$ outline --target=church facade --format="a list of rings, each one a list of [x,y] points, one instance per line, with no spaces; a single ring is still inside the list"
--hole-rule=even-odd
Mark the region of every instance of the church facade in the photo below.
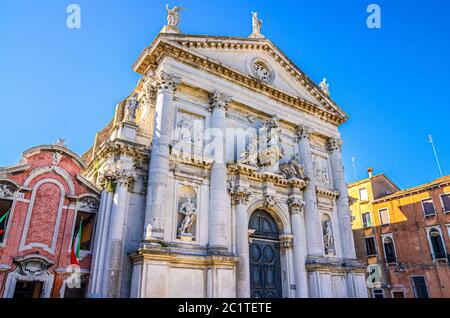
[[[367,297],[365,270],[356,259],[347,191],[341,157],[341,142],[338,127],[349,118],[330,97],[326,80],[317,86],[271,42],[261,34],[262,21],[253,13],[253,33],[247,38],[181,34],[179,30],[179,8],[168,9],[168,23],[136,61],[132,69],[143,77],[128,98],[117,105],[114,118],[106,128],[97,134],[94,146],[82,157],[89,163],[84,175],[102,189],[89,289],[89,297],[356,297]]]
[[[132,69],[142,77],[128,97],[117,105],[113,120],[96,135],[93,146],[80,158],[61,145],[41,147],[53,164],[46,164],[59,183],[65,184],[66,173],[58,174],[59,157],[72,156],[78,165],[70,179],[80,183],[80,191],[61,186],[69,195],[58,196],[62,208],[68,210],[66,237],[60,233],[65,266],[69,265],[70,247],[75,229],[85,227],[84,219],[71,214],[95,212],[95,218],[81,268],[86,279],[86,296],[93,298],[156,298],[160,297],[189,298],[324,298],[328,297],[367,298],[365,269],[356,259],[348,197],[341,157],[341,142],[338,127],[349,118],[331,98],[326,80],[317,85],[270,41],[261,32],[262,22],[254,12],[252,19],[253,31],[249,37],[227,37],[182,34],[179,29],[180,7],[168,8],[167,24],[148,47],[143,50]],[[64,284],[70,271],[55,272],[51,253],[40,253],[41,243],[31,249],[37,253],[32,260],[45,267],[42,272],[49,282],[58,275],[58,286],[53,288],[52,297],[64,296]],[[17,276],[12,265],[6,264],[0,268],[4,297],[11,297]],[[28,186],[1,179],[14,187],[28,192]],[[42,296],[50,297],[50,284]],[[96,204],[84,204],[87,197]]]

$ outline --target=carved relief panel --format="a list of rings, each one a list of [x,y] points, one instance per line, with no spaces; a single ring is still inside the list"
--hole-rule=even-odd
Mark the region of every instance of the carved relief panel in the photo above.
[[[315,175],[316,180],[325,184],[329,184],[330,182],[329,174],[328,161],[325,157],[317,155],[313,155],[313,163]]]
[[[193,155],[201,157],[203,156],[203,147],[204,121],[204,117],[191,113],[181,110],[177,111],[176,125],[173,140],[174,151],[175,150],[187,155]]]

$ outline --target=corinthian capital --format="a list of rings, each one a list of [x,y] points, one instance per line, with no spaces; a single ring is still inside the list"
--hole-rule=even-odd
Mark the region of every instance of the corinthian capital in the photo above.
[[[328,141],[327,145],[327,149],[329,152],[340,151],[343,144],[342,140],[338,138],[330,138]]]
[[[235,204],[246,203],[248,203],[248,199],[250,195],[250,194],[247,187],[239,186],[241,185],[237,185],[235,186],[230,188],[230,194]]]
[[[287,203],[291,214],[302,214],[303,212],[304,203],[301,199],[296,197],[293,197],[289,199]]]
[[[312,130],[309,126],[303,125],[299,125],[296,132],[297,136],[299,141],[303,139],[310,140],[310,136],[312,132]]]
[[[104,168],[100,173],[99,178],[99,182],[103,188],[104,187],[107,192],[115,192],[117,185],[121,186],[125,186],[131,192],[133,187],[136,179],[136,175],[132,168],[126,167],[124,163],[120,160],[116,162],[110,160],[106,164]]]
[[[216,109],[225,109],[225,111],[228,107],[228,105],[232,98],[231,96],[221,93],[217,91],[215,91],[211,94],[210,101],[210,108],[209,106],[210,111],[212,111]]]
[[[181,78],[167,73],[165,72],[161,72],[157,79],[155,83],[158,93],[168,93],[173,94],[176,89],[181,82]]]

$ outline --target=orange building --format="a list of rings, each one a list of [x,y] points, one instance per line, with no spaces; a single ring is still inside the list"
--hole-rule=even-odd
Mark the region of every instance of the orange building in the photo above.
[[[365,179],[352,183],[348,187],[352,202],[351,207],[353,219],[353,228],[358,259],[367,264],[378,264],[381,276],[377,283],[368,285],[370,293],[375,298],[445,298],[450,297],[450,272],[448,251],[450,246],[450,176],[443,177],[426,184],[403,190],[399,189],[384,173],[374,176],[369,168],[369,177]]]

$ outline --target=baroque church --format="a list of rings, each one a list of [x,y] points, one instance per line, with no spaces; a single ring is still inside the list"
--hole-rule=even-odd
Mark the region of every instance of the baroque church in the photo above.
[[[261,32],[262,22],[254,12],[252,18],[253,32],[247,37],[188,35],[180,32],[180,7],[168,8],[167,23],[149,46],[144,49],[132,67],[142,77],[129,97],[118,104],[112,121],[96,135],[93,145],[80,159],[83,163],[82,180],[98,200],[86,291],[88,297],[175,298],[327,298],[367,298],[365,269],[356,259],[348,197],[341,157],[339,126],[349,118],[331,98],[326,80],[317,85],[269,40]]]

